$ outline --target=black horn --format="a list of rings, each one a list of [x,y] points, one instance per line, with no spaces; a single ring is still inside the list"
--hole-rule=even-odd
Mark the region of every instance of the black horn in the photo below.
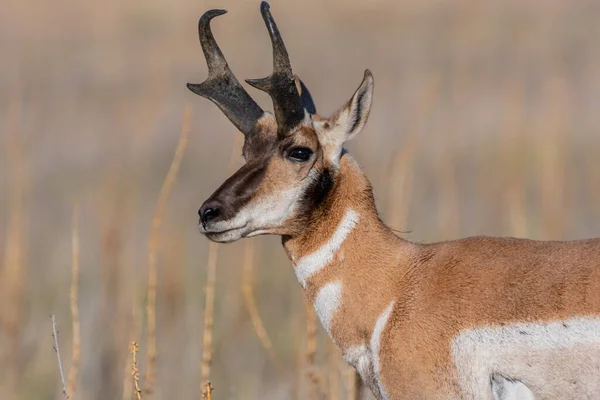
[[[232,72],[212,33],[209,22],[215,17],[226,13],[228,11],[215,9],[203,14],[198,23],[199,40],[208,66],[208,77],[202,84],[194,84],[188,83],[187,87],[193,92],[210,100],[216,104],[230,121],[242,132],[246,135],[254,133],[257,128],[257,121],[263,116],[264,112],[245,90],[241,85]]]
[[[278,134],[284,135],[300,123],[304,117],[304,109],[302,105],[299,93],[297,89],[288,54],[283,40],[269,9],[269,4],[264,0],[259,7],[269,33],[272,44],[273,52],[273,72],[270,76],[260,79],[248,79],[246,82],[258,89],[267,92],[272,98],[275,116],[278,126]]]

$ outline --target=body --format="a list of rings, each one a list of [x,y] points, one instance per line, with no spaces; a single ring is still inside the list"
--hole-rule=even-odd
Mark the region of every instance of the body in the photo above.
[[[270,94],[275,113],[265,112],[246,92],[231,71],[210,30],[210,20],[226,11],[210,10],[199,21],[199,37],[209,70],[208,79],[201,84],[187,84],[193,92],[213,101],[245,136],[243,155],[246,163],[220,186],[199,208],[199,229],[209,240],[224,243],[262,234],[279,235],[307,298],[313,303],[325,330],[376,397],[383,399],[600,399],[600,239],[566,242],[547,242],[508,238],[477,237],[432,244],[411,243],[395,235],[379,217],[368,180],[343,145],[361,132],[366,124],[372,103],[375,79],[368,69],[351,99],[329,118],[319,116],[308,90],[292,72],[288,54],[267,3],[261,3],[261,10],[273,47],[273,74],[263,79],[246,80],[251,85]]]
[[[353,210],[359,217],[339,247],[335,247],[328,262],[316,261],[308,277],[302,272],[300,280],[330,335],[348,362],[356,368],[367,385],[382,398],[413,399],[455,398],[492,399],[492,378],[519,381],[526,385],[537,398],[583,399],[600,395],[600,259],[600,243],[598,239],[567,242],[548,242],[509,238],[476,237],[431,244],[415,244],[397,237],[374,213],[369,183],[353,160],[347,155],[341,163],[343,177],[334,191],[344,191],[344,196],[331,195],[344,201],[345,205],[336,204],[336,210]],[[307,268],[301,261],[328,244],[322,238],[331,238],[345,216],[337,212],[324,212],[332,221],[321,219],[304,236],[288,240],[283,244],[295,267]],[[381,317],[386,315],[384,327],[377,332],[376,326]],[[331,289],[332,284],[337,286],[335,293],[320,301]],[[374,357],[379,359],[379,374],[375,374]]]

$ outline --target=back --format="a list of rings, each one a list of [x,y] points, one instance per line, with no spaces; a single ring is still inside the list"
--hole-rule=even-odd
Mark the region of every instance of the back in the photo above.
[[[443,365],[452,370],[453,382],[445,382],[464,398],[482,399],[491,398],[490,386],[496,377],[507,385],[514,381],[530,390],[534,398],[563,399],[600,398],[600,243],[599,239],[565,242],[546,242],[508,238],[474,237],[460,240],[422,246],[423,262],[415,267],[416,292],[401,336],[414,338],[408,341],[414,349],[438,341],[438,347],[427,354],[416,355],[436,369]]]

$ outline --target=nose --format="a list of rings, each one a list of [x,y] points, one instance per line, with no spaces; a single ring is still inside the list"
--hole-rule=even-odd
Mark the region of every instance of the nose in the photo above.
[[[200,219],[201,224],[205,227],[207,223],[216,218],[221,214],[221,208],[220,204],[214,201],[205,202],[201,207],[198,212]]]

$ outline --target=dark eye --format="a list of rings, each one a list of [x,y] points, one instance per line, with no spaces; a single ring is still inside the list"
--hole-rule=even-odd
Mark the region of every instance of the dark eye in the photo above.
[[[311,149],[304,147],[295,147],[288,151],[288,153],[287,157],[292,160],[295,161],[300,162],[304,162],[308,161],[313,153]]]

